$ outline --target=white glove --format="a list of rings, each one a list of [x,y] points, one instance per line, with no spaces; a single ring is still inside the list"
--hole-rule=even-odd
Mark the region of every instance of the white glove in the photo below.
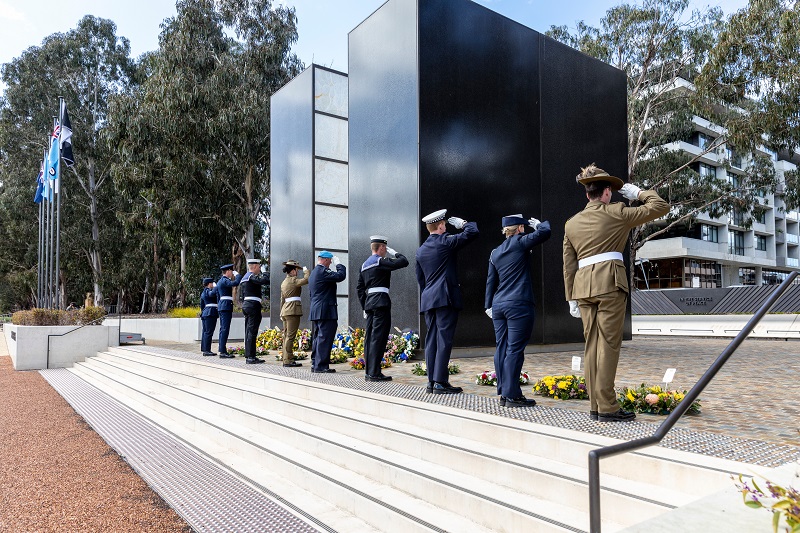
[[[630,183],[625,183],[620,190],[620,192],[626,199],[631,200],[637,200],[640,193],[641,193],[641,189],[637,186]]]
[[[306,274],[308,273],[308,268],[305,266],[303,266],[302,269],[305,275]]]
[[[368,318],[366,311],[363,311],[363,318],[366,319]]]
[[[453,226],[457,229],[462,229],[466,223],[467,221],[461,218],[456,217],[452,217],[447,219],[447,222]]]
[[[574,300],[570,300],[569,303],[570,311],[570,315],[575,318],[581,318],[581,315],[579,307],[578,302]]]
[[[536,230],[541,222],[537,219],[532,217],[528,221],[529,226],[534,230]]]
[[[260,271],[263,273],[266,273],[267,271],[267,266],[262,264],[260,267]]]
[[[213,282],[212,287],[215,288],[216,288],[217,285],[216,282]]]
[[[334,267],[338,266],[341,262],[339,258],[337,258],[339,257],[334,255],[332,259],[332,263]]]
[[[485,310],[486,315],[491,319],[493,318],[492,312],[492,308],[489,308]]]
[[[388,256],[395,257],[397,253],[394,249],[387,246],[386,251]]]
[[[234,277],[240,276],[239,275],[239,273],[238,272],[234,270],[233,273]]]

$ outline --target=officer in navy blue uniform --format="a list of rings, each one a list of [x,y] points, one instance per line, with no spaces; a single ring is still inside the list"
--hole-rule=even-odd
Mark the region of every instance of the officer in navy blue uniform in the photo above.
[[[370,236],[372,254],[362,265],[357,285],[357,294],[367,320],[364,344],[366,361],[365,381],[388,381],[392,379],[381,372],[381,361],[385,352],[391,323],[391,300],[389,294],[391,271],[407,267],[409,263],[406,257],[387,246],[388,241],[386,237],[379,235]]]
[[[242,307],[245,320],[245,355],[247,364],[256,364],[266,362],[256,356],[256,342],[258,334],[258,329],[262,319],[261,313],[262,309],[262,286],[269,283],[269,278],[266,274],[261,272],[261,261],[257,259],[247,259],[248,271],[240,280],[240,289],[243,299]]]
[[[464,229],[460,234],[447,234],[445,220],[447,209],[442,209],[422,218],[430,234],[416,253],[416,274],[421,293],[420,298],[420,312],[424,313],[427,329],[425,341],[425,355],[429,381],[427,391],[436,394],[452,394],[462,392],[462,388],[450,386],[448,368],[459,311],[463,308],[460,286],[457,277],[457,252],[479,235],[477,224],[457,217],[452,217],[446,220],[457,229]]]
[[[205,287],[201,294],[200,300],[202,328],[201,345],[201,351],[203,356],[211,356],[216,355],[211,350],[212,337],[216,326],[218,315],[218,294],[212,277],[203,278],[202,282]]]
[[[333,373],[336,369],[329,369],[330,355],[338,321],[338,316],[336,296],[336,284],[343,281],[346,277],[346,267],[340,263],[339,258],[328,251],[324,250],[318,253],[318,263],[309,276],[310,313],[309,318],[312,322],[312,373]],[[333,263],[335,270],[329,269]]]
[[[218,311],[220,322],[220,327],[218,339],[218,350],[220,358],[233,358],[234,356],[227,353],[227,349],[226,345],[229,333],[233,309],[233,288],[239,285],[242,276],[237,272],[233,270],[233,264],[221,265],[222,276],[217,283],[218,303]]]
[[[534,319],[534,298],[530,273],[529,254],[533,247],[549,239],[551,232],[549,222],[532,218],[526,221],[521,214],[502,217],[503,234],[507,237],[505,241],[491,252],[486,289],[485,306],[487,315],[493,320],[496,342],[494,361],[497,378],[497,388],[501,406],[513,407],[534,406],[536,400],[524,398],[518,379],[524,362],[524,350],[530,340]],[[533,233],[525,234],[526,222],[533,229]]]

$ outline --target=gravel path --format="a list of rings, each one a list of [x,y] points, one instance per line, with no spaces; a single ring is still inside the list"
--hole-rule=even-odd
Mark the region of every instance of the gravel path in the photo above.
[[[190,528],[129,466],[50,386],[37,371],[14,371],[2,334],[0,334],[0,489],[0,532],[190,532]]]

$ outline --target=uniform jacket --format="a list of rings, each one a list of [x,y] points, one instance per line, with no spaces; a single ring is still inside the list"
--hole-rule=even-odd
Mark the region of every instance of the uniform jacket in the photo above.
[[[649,190],[640,192],[639,199],[645,203],[637,207],[628,207],[622,203],[605,204],[600,201],[590,201],[584,209],[572,217],[566,222],[563,246],[563,263],[566,300],[574,300],[591,297],[619,290],[629,291],[627,271],[623,262],[619,260],[607,261],[578,268],[578,260],[607,252],[623,252],[628,241],[629,233],[632,228],[661,217],[669,211],[669,204],[659,197],[655,191]]]
[[[366,312],[381,307],[391,306],[390,293],[380,292],[369,293],[367,289],[379,287],[390,288],[391,271],[409,266],[409,260],[398,252],[394,258],[384,257],[374,254],[363,263],[357,285],[357,294],[362,307]]]
[[[294,316],[303,314],[301,301],[286,302],[286,299],[292,297],[300,297],[302,285],[307,285],[309,281],[309,276],[304,274],[304,277],[290,276],[287,274],[281,285],[280,312],[280,316]]]
[[[457,277],[457,251],[476,238],[479,233],[476,222],[467,222],[460,234],[431,234],[416,252],[416,274],[421,293],[420,298],[420,313],[440,307],[451,306],[459,310],[463,307],[460,287]]]
[[[499,246],[491,251],[487,281],[485,301],[485,308],[488,309],[499,303],[510,302],[528,305],[532,308],[535,303],[530,273],[529,254],[533,247],[549,239],[551,232],[549,221],[542,221],[534,232],[526,234],[514,235],[508,238]]]
[[[248,272],[240,279],[240,293],[243,300],[243,306],[248,305],[257,305],[261,306],[260,300],[262,297],[262,286],[269,284],[269,276],[265,273],[255,274]],[[255,297],[259,298],[258,303],[254,300],[246,300],[245,297]]]
[[[310,312],[309,319],[313,321],[320,320],[337,320],[338,316],[336,296],[336,284],[342,281],[346,278],[346,267],[341,264],[337,265],[335,272],[318,263],[312,271],[309,277]]]
[[[217,306],[208,306],[208,304],[217,304],[217,292],[216,288],[205,288],[202,292],[200,297],[201,317],[218,317],[218,310]]]
[[[217,292],[220,299],[218,305],[218,310],[223,311],[233,311],[233,301],[230,299],[221,299],[222,296],[232,296],[233,288],[239,285],[243,276],[239,274],[232,280],[227,279],[229,278],[223,276],[217,283]]]

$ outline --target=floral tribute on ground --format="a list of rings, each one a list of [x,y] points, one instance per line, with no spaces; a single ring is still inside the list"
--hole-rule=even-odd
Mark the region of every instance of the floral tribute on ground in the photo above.
[[[619,390],[617,399],[622,409],[639,413],[645,413],[663,415],[671,413],[683,400],[688,391],[666,390],[659,386],[649,386],[644,383],[637,387],[626,387]],[[699,414],[701,409],[699,398],[691,404],[686,412],[692,414]]]
[[[277,325],[275,328],[263,330],[256,338],[257,355],[264,355],[270,350],[280,352],[274,356],[279,360],[282,358],[281,352],[283,348],[283,332]],[[294,360],[301,360],[306,359],[311,348],[311,333],[309,329],[302,329],[297,332],[293,348],[294,354]],[[232,353],[229,349],[229,353]]]
[[[412,374],[420,376],[427,376],[427,369],[425,363],[415,363],[411,371]],[[460,373],[460,369],[458,365],[453,363],[448,364],[448,371],[449,375]]]
[[[419,344],[419,335],[410,330],[402,331],[395,327],[398,334],[389,334],[384,358],[395,363],[405,363],[412,359]]]
[[[487,370],[476,376],[476,384],[480,385],[491,386],[497,386],[497,376],[495,371],[489,371]],[[530,379],[529,375],[526,371],[521,371],[519,378],[519,383],[522,385],[528,384]]]
[[[587,388],[584,377],[578,377],[574,375],[563,375],[559,376],[546,376],[536,382],[533,388],[533,392],[538,395],[565,400],[575,399],[584,400],[589,398]]]
[[[331,363],[335,364],[347,362],[349,358],[363,358],[364,350],[364,330],[360,328],[352,328],[348,327],[345,331],[338,332],[333,342],[333,346],[331,352]]]

